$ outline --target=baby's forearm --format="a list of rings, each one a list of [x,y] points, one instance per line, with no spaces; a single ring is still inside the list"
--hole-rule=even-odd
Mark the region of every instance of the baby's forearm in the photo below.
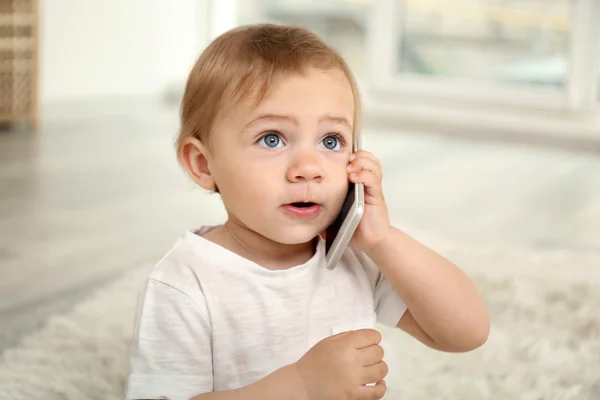
[[[191,400],[292,400],[307,400],[306,390],[302,379],[294,363],[275,371],[262,379],[250,385],[237,389],[225,391],[201,394],[192,398]]]
[[[478,347],[486,340],[489,329],[489,318],[484,303],[470,279],[455,265],[430,249],[422,245],[396,228],[392,229],[386,240],[367,254],[378,266],[381,271],[404,299],[413,318],[424,332],[436,343],[436,347],[450,351],[466,351]]]

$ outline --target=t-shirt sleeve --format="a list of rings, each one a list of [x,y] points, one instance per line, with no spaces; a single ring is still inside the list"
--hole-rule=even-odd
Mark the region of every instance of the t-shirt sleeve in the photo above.
[[[392,327],[396,327],[401,318],[407,310],[407,306],[402,298],[393,287],[387,278],[379,271],[374,290],[377,317],[377,321],[384,325]]]
[[[356,256],[371,279],[374,295],[375,310],[377,317],[377,322],[390,327],[396,327],[400,319],[407,310],[407,306],[405,302],[386,277],[379,270],[375,263],[367,256],[363,253],[356,252]]]
[[[130,373],[128,377],[126,392],[126,399],[168,399],[173,400],[188,399],[199,394],[213,391],[213,374],[211,342],[211,326],[205,301],[193,300],[181,290],[150,278],[139,302],[130,360]]]

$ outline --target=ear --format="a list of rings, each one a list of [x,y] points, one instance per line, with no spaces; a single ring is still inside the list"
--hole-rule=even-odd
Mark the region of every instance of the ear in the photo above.
[[[216,183],[210,172],[209,165],[210,154],[204,145],[197,138],[188,138],[184,143],[182,147],[180,156],[182,163],[188,174],[198,185],[207,190],[216,190]]]

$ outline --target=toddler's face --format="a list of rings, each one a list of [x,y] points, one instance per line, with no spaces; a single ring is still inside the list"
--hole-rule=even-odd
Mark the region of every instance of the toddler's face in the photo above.
[[[294,244],[307,242],[323,231],[335,218],[344,199],[348,186],[347,164],[352,150],[352,132],[354,100],[350,84],[341,72],[311,70],[305,75],[295,75],[282,79],[269,96],[257,108],[242,104],[232,109],[211,133],[211,153],[209,157],[209,167],[231,219],[276,242]]]

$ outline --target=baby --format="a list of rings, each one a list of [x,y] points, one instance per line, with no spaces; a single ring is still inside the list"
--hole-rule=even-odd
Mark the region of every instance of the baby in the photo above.
[[[360,129],[360,97],[354,78],[342,56],[309,31],[296,27],[262,24],[234,28],[214,40],[201,54],[189,76],[181,108],[181,130],[176,144],[179,160],[193,181],[203,188],[220,194],[228,217],[221,226],[204,226],[184,233],[151,272],[139,302],[127,387],[127,399],[215,399],[310,400],[380,399],[386,393],[385,377],[388,371],[375,323],[399,328],[426,345],[445,352],[465,352],[476,348],[488,340],[489,318],[482,300],[470,279],[458,267],[391,225],[383,193],[381,164],[368,150],[351,151]],[[365,189],[365,214],[335,270],[326,269],[323,233],[339,213],[350,183],[363,182]]]

